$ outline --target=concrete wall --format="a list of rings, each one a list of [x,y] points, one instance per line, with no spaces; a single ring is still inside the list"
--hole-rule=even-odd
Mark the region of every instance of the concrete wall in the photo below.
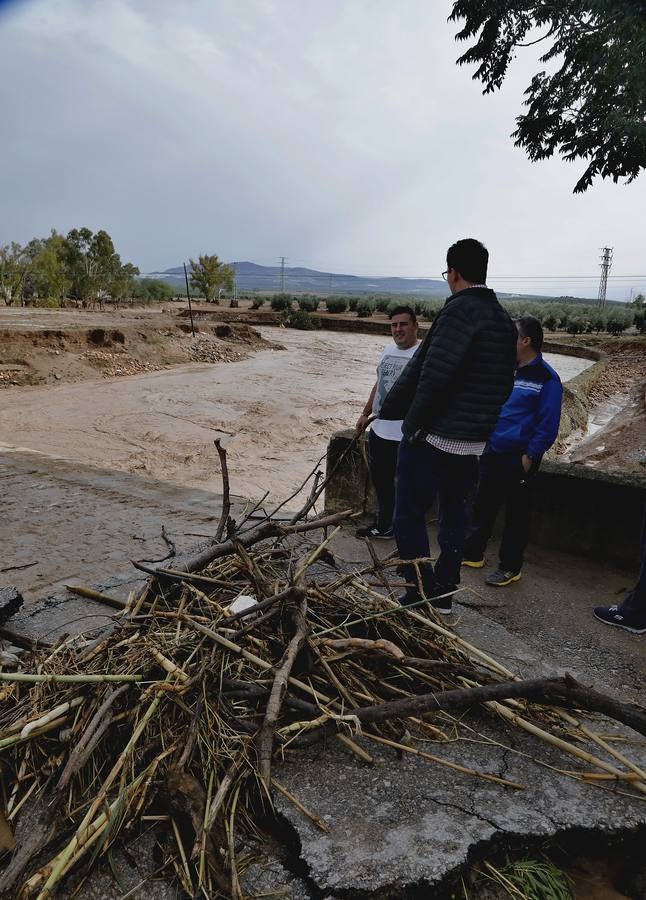
[[[545,547],[587,557],[632,569],[638,567],[640,527],[646,496],[646,476],[600,471],[579,464],[545,461],[538,475],[530,542]],[[326,490],[325,508],[331,512],[351,507],[373,513],[375,508],[375,498],[368,476],[364,440],[353,444],[351,430],[334,433],[330,441],[326,474],[333,476]]]
[[[580,357],[592,360],[594,364],[564,384],[562,411],[558,439],[547,455],[547,459],[559,452],[568,438],[577,430],[586,431],[589,415],[588,396],[591,389],[602,374],[606,365],[605,354],[592,348],[576,347],[556,341],[545,341],[543,350],[547,352]]]

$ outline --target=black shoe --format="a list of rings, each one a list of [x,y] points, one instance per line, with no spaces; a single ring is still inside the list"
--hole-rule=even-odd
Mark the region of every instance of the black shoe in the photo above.
[[[452,585],[448,586],[441,586],[435,596],[431,597],[431,604],[435,611],[443,615],[448,615],[452,614],[452,598],[451,593],[456,590],[456,586]],[[445,594],[449,594],[449,596],[441,596]]]
[[[429,596],[426,602],[422,598],[417,592],[407,592],[396,599],[403,606],[419,605],[420,610],[425,602],[430,603],[434,610],[443,615],[450,615],[452,612],[452,600],[451,596],[446,597],[442,596],[435,597]],[[441,592],[446,593],[450,590],[454,590],[454,588],[450,588]]]
[[[385,531],[379,529],[375,523],[374,525],[361,527],[355,531],[355,536],[358,538],[383,539],[392,539],[394,536],[392,528]]]
[[[598,607],[594,609],[594,616],[605,624],[615,626],[632,633],[637,634],[646,634],[646,621],[640,621],[629,614],[622,613],[619,606],[614,605],[609,607]]]

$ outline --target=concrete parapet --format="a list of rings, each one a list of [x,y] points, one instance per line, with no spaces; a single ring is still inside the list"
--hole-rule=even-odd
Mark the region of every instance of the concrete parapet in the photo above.
[[[646,499],[646,477],[617,471],[603,471],[575,463],[545,461],[538,475],[530,542],[540,546],[590,558],[627,568],[636,568],[639,560],[639,544],[641,520]],[[326,509],[332,512],[351,507],[370,513],[375,511],[375,499],[366,464],[364,439],[352,446],[353,431],[348,429],[334,434],[330,440],[327,467],[332,477],[326,489]]]

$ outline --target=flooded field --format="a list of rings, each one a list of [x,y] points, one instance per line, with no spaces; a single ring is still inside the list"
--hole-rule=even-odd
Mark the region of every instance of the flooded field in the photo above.
[[[14,388],[3,393],[0,417],[0,445],[28,449],[89,465],[152,476],[157,479],[217,491],[221,485],[213,439],[224,434],[234,493],[256,499],[269,489],[271,499],[284,498],[302,481],[325,451],[331,432],[354,424],[372,386],[376,362],[387,338],[326,332],[315,333],[265,327],[262,336],[285,345],[286,350],[263,350],[240,362],[183,365],[141,375],[74,384]],[[546,355],[566,381],[590,365],[589,361],[575,357]]]

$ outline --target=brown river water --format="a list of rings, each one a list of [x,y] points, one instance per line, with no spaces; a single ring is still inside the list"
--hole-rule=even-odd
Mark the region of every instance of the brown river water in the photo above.
[[[129,377],[41,387],[14,388],[3,392],[0,414],[0,449],[23,448],[79,463],[146,475],[161,480],[216,491],[220,490],[219,464],[212,440],[221,435],[227,448],[232,493],[255,499],[270,491],[269,500],[282,499],[303,481],[324,451],[333,431],[354,425],[374,381],[376,361],[388,338],[376,336],[263,328],[263,335],[286,346],[284,351],[264,350],[240,362],[185,365]],[[566,380],[590,364],[587,360],[547,354],[547,358]]]

